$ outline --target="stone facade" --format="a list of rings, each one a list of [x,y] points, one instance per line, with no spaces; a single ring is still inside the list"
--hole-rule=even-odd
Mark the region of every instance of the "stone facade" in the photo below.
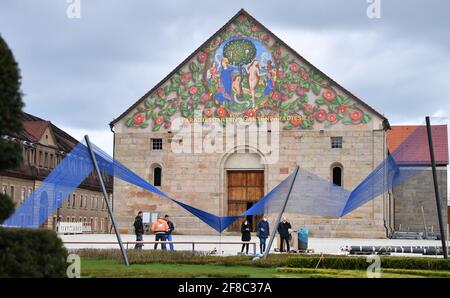
[[[345,189],[352,190],[387,156],[386,139],[387,119],[317,69],[244,11],[241,11],[162,81],[110,124],[114,129],[114,158],[148,181],[153,182],[152,171],[156,166],[162,169],[162,190],[174,198],[210,213],[223,216],[228,215],[227,170],[264,170],[264,194],[268,192],[290,174],[297,165],[324,179],[332,180],[331,173],[333,165],[339,165],[343,171],[342,182]],[[246,142],[231,147],[227,138],[235,141],[238,136],[225,130],[217,134],[214,140],[227,143],[224,149],[211,154],[201,150],[196,153],[176,153],[172,150],[179,134],[174,125],[176,119],[217,118],[221,121],[227,117],[244,118],[269,116],[279,117],[280,126],[266,133],[271,136],[275,135],[279,158],[274,162],[253,163],[255,154],[263,161],[270,160],[273,153],[264,152],[254,145],[256,138],[250,134],[245,138]],[[165,199],[115,178],[114,183],[115,213],[121,232],[132,232],[133,218],[139,210],[170,214],[179,234],[209,234],[215,232],[210,227],[178,206]],[[340,219],[305,216],[286,213],[295,228],[307,226],[312,236],[325,237],[386,237],[384,221],[389,222],[388,197],[384,194]],[[332,148],[330,137],[342,137],[342,148]],[[163,150],[152,150],[152,138],[162,139]],[[207,143],[206,136],[196,138]],[[194,142],[193,149],[199,144]]]
[[[401,231],[424,232],[424,226],[423,217],[425,217],[425,223],[429,231],[439,232],[438,218],[432,173],[431,168],[420,169],[414,168],[409,171],[417,171],[414,177],[394,188],[393,192],[395,204],[395,229]],[[441,199],[441,211],[444,225],[448,222],[447,215],[447,208],[448,204],[447,197],[447,167],[437,167],[437,173],[440,197]],[[422,213],[422,206],[424,212]]]
[[[157,164],[163,169],[161,190],[181,201],[211,213],[223,216],[227,214],[227,189],[224,166],[230,153],[212,154],[176,154],[172,152],[170,143],[172,135],[168,133],[151,133],[115,132],[115,158],[131,169],[137,174],[149,181],[153,181],[151,169]],[[289,175],[297,165],[325,179],[330,179],[332,164],[340,163],[343,168],[343,187],[351,190],[363,180],[386,156],[384,129],[376,130],[318,131],[280,132],[280,153],[279,162],[265,166],[265,193],[269,191]],[[177,225],[177,232],[185,234],[203,234],[214,233],[211,228],[182,209],[177,205],[128,183],[115,179],[114,186],[115,215],[122,232],[131,232],[134,215],[140,210],[157,212],[161,214],[169,213]],[[317,217],[309,217],[286,213],[295,227],[309,227],[312,236],[325,237],[384,237],[386,233],[383,224],[385,194],[358,209],[341,219],[336,219]],[[343,136],[343,149],[331,149],[330,144],[330,136]],[[151,150],[151,138],[163,138],[163,150],[159,151]],[[258,151],[249,148],[247,154]]]

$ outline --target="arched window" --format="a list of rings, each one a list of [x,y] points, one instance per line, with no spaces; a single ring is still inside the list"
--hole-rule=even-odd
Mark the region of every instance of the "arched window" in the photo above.
[[[331,175],[333,184],[335,184],[339,186],[342,186],[343,184],[343,167],[341,164],[337,163],[336,163],[331,166]]]
[[[153,168],[153,185],[156,186],[161,186],[162,178],[162,168],[159,166],[157,166]]]

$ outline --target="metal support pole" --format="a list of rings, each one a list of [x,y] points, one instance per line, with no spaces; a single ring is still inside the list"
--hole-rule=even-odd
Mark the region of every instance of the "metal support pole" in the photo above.
[[[432,169],[435,196],[437,208],[438,219],[441,239],[444,258],[447,259],[448,257],[448,250],[446,241],[446,237],[442,220],[441,206],[440,199],[438,183],[437,179],[436,166],[432,136],[432,132],[430,122],[430,118],[428,115],[426,118],[426,122],[428,139],[430,154]]]
[[[271,237],[269,241],[268,247],[266,247],[266,249],[264,253],[264,259],[266,259],[269,253],[275,236],[278,228],[278,226],[281,220],[282,215],[284,212],[294,184],[296,180],[299,169],[298,165],[295,170],[295,174],[294,175],[293,180],[290,186],[281,210],[275,223]]]
[[[107,209],[109,214],[111,218],[112,225],[114,226],[115,233],[120,247],[124,262],[126,266],[129,266],[129,263],[127,255],[122,242],[121,237],[117,228],[115,221],[110,204],[109,203],[107,192],[104,184],[102,176],[99,169],[95,155],[92,149],[92,148],[88,135],[85,135],[85,139],[87,144],[88,149],[93,165],[98,177],[99,183],[101,187]]]

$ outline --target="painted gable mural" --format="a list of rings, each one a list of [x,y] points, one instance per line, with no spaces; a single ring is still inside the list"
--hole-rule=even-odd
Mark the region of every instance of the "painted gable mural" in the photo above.
[[[328,128],[339,123],[346,125],[364,124],[372,120],[372,116],[364,111],[356,101],[341,94],[313,68],[309,67],[295,55],[286,50],[278,41],[249,19],[246,15],[242,14],[224,30],[216,36],[192,59],[158,89],[143,100],[125,120],[125,126],[133,128],[146,128],[150,126],[153,131],[170,128],[173,118],[181,116],[191,120],[200,115],[194,111],[200,111],[202,121],[217,120],[224,122],[231,118],[258,121],[275,117],[279,119],[284,129],[310,129],[318,127]]]

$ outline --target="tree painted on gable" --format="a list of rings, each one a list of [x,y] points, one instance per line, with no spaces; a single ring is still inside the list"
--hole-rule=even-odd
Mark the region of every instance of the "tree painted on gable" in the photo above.
[[[363,111],[355,101],[342,95],[314,69],[303,64],[282,49],[281,45],[249,20],[246,16],[242,15],[222,33],[215,38],[188,63],[188,67],[182,67],[180,71],[171,77],[169,82],[145,99],[144,103],[139,105],[133,114],[124,121],[127,127],[145,128],[152,124],[153,131],[159,131],[162,127],[167,129],[171,127],[172,119],[177,113],[186,118],[194,117],[194,111],[202,111],[202,117],[211,118],[242,117],[246,119],[259,119],[263,117],[277,117],[283,124],[283,129],[311,129],[318,123],[327,128],[339,123],[347,125],[366,123],[371,120],[371,116]]]

